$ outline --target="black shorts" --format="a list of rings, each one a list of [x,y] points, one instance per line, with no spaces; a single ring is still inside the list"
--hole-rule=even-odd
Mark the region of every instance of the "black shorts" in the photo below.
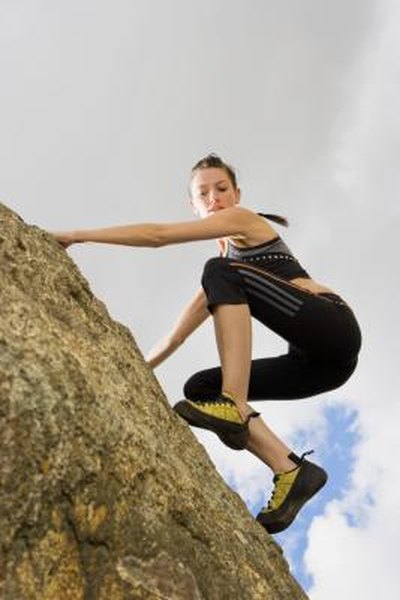
[[[264,270],[231,258],[220,257],[209,260],[205,266],[202,279],[202,284],[208,299],[208,307],[211,313],[216,304],[248,304],[252,316],[288,342],[288,353],[281,356],[252,360],[249,389],[249,400],[303,398],[337,388],[349,378],[356,367],[361,344],[361,332],[353,311],[341,297],[332,293],[315,294]],[[196,373],[185,384],[184,393],[187,398],[200,399],[221,391],[221,368],[217,367]]]

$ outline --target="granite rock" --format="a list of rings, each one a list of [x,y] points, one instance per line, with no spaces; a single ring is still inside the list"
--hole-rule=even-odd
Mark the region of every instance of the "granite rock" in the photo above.
[[[290,573],[280,547],[253,518],[239,496],[227,486],[188,426],[174,413],[153,372],[146,363],[129,329],[111,318],[104,303],[97,299],[68,252],[48,233],[26,222],[2,203],[0,206],[0,598],[8,600],[149,599],[182,600],[293,600],[307,598]]]

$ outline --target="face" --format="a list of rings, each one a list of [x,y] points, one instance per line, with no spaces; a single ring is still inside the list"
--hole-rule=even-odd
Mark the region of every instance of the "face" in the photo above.
[[[203,218],[219,210],[234,206],[240,202],[240,192],[239,188],[234,188],[225,170],[221,168],[207,168],[197,170],[194,175],[191,182],[191,196],[190,201],[193,209],[196,215]]]

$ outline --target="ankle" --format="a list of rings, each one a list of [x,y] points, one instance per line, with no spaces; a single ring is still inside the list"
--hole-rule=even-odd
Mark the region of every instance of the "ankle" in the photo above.
[[[245,395],[243,394],[235,393],[230,391],[226,389],[222,389],[221,394],[227,397],[232,400],[235,404],[240,405],[246,405],[247,403],[247,399]]]
[[[244,395],[234,394],[233,393],[225,389],[220,393],[224,396],[230,399],[236,406],[241,412],[246,411],[250,413],[252,411],[251,407],[247,404],[247,399]]]
[[[289,458],[289,454],[281,457],[277,460],[276,461],[274,465],[273,470],[275,474],[280,474],[289,472],[299,468],[300,465],[296,463]]]

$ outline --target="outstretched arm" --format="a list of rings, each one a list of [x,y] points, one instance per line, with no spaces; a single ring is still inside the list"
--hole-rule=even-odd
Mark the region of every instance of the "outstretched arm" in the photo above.
[[[207,299],[203,288],[200,288],[186,306],[180,315],[169,334],[168,334],[155,345],[147,355],[146,360],[152,368],[156,367],[175,351],[187,338],[196,329],[210,316],[207,306]]]
[[[200,220],[174,223],[153,223],[135,224],[102,229],[88,230],[80,230],[68,232],[56,232],[52,234],[65,248],[74,243],[91,242],[118,244],[132,246],[159,247],[166,245],[201,240],[214,239],[237,234],[246,234],[254,223],[254,219],[260,219],[251,211],[242,207],[234,206],[214,213]]]

